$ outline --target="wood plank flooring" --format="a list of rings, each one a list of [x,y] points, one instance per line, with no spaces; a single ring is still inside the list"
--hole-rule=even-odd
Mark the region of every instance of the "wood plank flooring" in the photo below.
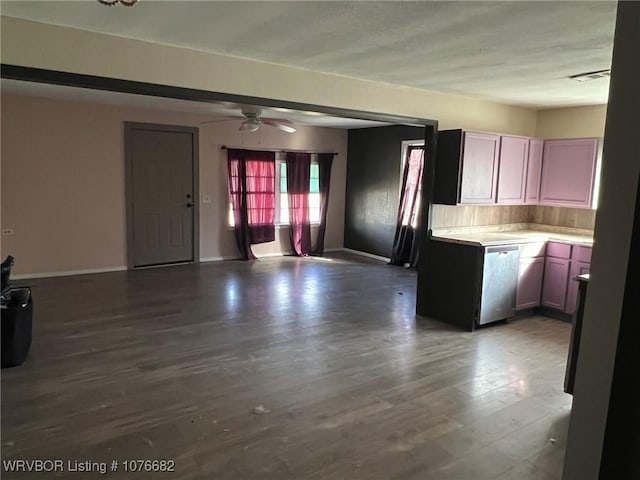
[[[100,473],[2,473],[2,479],[52,478],[317,479],[551,480],[560,478],[571,397],[561,392],[571,326],[554,319],[532,317],[467,333],[429,319],[414,317],[416,275],[404,269],[344,254],[322,259],[272,258],[249,263],[234,261],[21,282],[32,284],[35,303],[34,343],[26,365],[2,371],[2,459],[56,459],[98,462],[131,459],[174,459],[175,473]]]

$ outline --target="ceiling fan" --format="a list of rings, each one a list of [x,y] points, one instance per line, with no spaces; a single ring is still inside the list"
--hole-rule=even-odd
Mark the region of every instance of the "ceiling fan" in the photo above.
[[[262,117],[262,110],[260,107],[248,106],[243,106],[241,110],[243,117],[231,117],[234,118],[242,118],[242,122],[239,129],[241,131],[246,131],[253,132],[258,130],[261,125],[266,125],[280,129],[288,133],[292,133],[296,132],[296,129],[291,121],[286,119]],[[203,122],[200,124],[205,124],[221,122],[230,120],[212,120],[214,121]]]

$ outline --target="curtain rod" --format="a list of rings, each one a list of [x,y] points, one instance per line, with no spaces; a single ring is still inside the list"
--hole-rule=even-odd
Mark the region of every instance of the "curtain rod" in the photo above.
[[[340,154],[336,152],[320,152],[304,150],[286,149],[288,150],[280,149],[261,148],[260,151],[268,151],[278,153],[285,153],[289,152],[296,153],[322,154],[330,154],[336,156]],[[229,147],[222,145],[220,149],[223,150],[234,149],[245,150],[249,149],[245,147]]]

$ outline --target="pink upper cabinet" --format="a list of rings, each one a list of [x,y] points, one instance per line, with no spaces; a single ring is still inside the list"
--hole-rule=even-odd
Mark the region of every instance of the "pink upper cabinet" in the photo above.
[[[528,161],[525,199],[525,203],[532,204],[537,204],[539,200],[541,172],[542,168],[543,146],[544,144],[543,140],[535,139],[530,139],[529,146],[529,154]]]
[[[497,203],[504,204],[521,204],[525,203],[525,195],[529,149],[529,139],[524,137],[502,136],[501,140],[499,162],[499,171],[497,193]]]
[[[539,204],[572,207],[590,207],[592,203],[598,141],[597,137],[577,139],[545,140],[544,145],[543,160]]]
[[[500,144],[500,136],[496,135],[473,132],[465,132],[460,192],[460,203],[473,204],[479,204],[496,203],[496,190]]]

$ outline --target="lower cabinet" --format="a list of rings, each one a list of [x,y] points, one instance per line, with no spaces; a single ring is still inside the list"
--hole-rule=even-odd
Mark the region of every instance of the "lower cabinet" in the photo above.
[[[547,256],[545,260],[545,266],[541,304],[546,307],[561,311],[567,314],[573,314],[577,308],[578,283],[575,279],[579,275],[589,273],[590,269],[591,247],[580,245],[574,245],[563,243],[549,242],[547,249]]]
[[[566,306],[567,292],[570,269],[570,260],[561,258],[551,257],[545,258],[544,277],[542,290],[541,305],[558,310],[564,311]]]
[[[477,321],[480,309],[484,248],[476,245],[428,239],[428,255],[425,260],[420,266],[417,285],[417,298],[416,313],[454,325],[472,332],[477,326]]]
[[[536,258],[521,258],[520,260],[516,300],[516,310],[536,307],[540,305],[541,292],[544,273],[545,263],[544,257],[538,257]]]
[[[569,281],[567,291],[567,297],[564,312],[572,315],[576,310],[578,303],[578,295],[579,283],[576,279],[577,275],[588,274],[590,271],[590,263],[579,261],[572,261],[570,271]]]
[[[471,331],[483,323],[482,310],[489,302],[500,303],[497,316],[488,321],[513,317],[513,294],[515,289],[515,311],[542,306],[559,312],[574,313],[577,304],[578,284],[573,278],[590,271],[591,247],[561,242],[531,242],[518,245],[518,252],[512,252],[513,245],[486,247],[469,244],[429,239],[429,256],[421,267],[418,283],[417,314],[446,322]],[[498,254],[499,263],[490,265],[489,255]],[[518,253],[513,263],[504,264],[505,259]],[[517,283],[515,283],[515,267],[517,263],[518,267]],[[499,294],[489,292],[488,285]]]

